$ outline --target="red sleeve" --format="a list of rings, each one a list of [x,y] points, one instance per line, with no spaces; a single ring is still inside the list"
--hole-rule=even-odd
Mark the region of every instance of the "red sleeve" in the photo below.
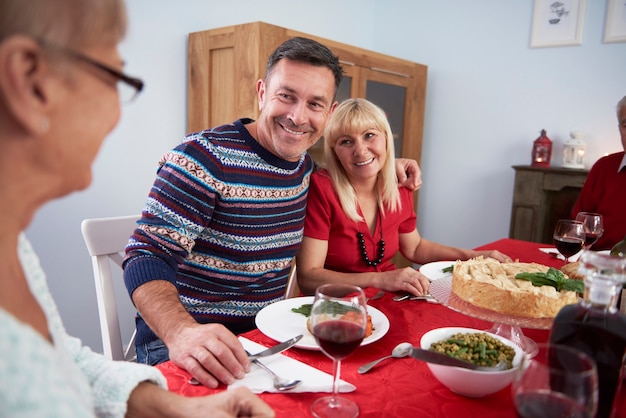
[[[311,176],[311,180],[307,198],[307,207],[304,228],[304,236],[317,239],[328,241],[330,236],[331,222],[331,218],[330,214],[331,210],[329,203],[325,196],[335,191],[327,187],[330,181],[326,175],[319,171],[315,171]],[[329,181],[324,181],[323,175]]]

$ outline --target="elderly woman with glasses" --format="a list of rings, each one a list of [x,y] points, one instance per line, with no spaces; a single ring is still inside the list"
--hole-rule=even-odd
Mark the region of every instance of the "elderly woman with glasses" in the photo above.
[[[123,63],[116,49],[127,27],[123,0],[0,0],[0,202],[1,235],[0,241],[0,416],[58,417],[121,416],[215,416],[224,417],[253,416],[275,416],[270,408],[247,389],[228,391],[214,396],[186,398],[167,391],[165,380],[157,369],[134,363],[109,361],[66,334],[58,311],[47,288],[45,276],[34,252],[23,233],[40,207],[49,201],[87,187],[91,181],[91,166],[105,137],[115,127],[120,115],[121,90],[128,86],[131,96],[142,90],[143,82],[122,72]]]

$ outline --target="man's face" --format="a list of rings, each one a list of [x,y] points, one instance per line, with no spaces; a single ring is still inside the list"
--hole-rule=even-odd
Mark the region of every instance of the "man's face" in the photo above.
[[[626,106],[622,106],[618,114],[619,131],[620,133],[622,145],[624,150],[626,151]]]
[[[282,59],[275,66],[268,78],[257,83],[257,89],[260,112],[257,128],[257,139],[261,145],[277,156],[289,161],[297,161],[304,152],[320,139],[328,119],[337,104],[333,99],[335,91],[335,79],[330,68]]]

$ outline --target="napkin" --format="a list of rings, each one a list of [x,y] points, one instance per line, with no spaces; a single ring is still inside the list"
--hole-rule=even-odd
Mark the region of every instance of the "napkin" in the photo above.
[[[280,354],[269,356],[269,357],[258,359],[265,365],[281,377],[287,378],[300,379],[303,383],[287,392],[291,393],[312,392],[332,392],[332,383],[333,379],[332,375],[321,371],[304,363]],[[273,386],[273,380],[269,373],[252,363],[251,370],[243,379],[237,380],[233,384],[229,385],[229,389],[244,386],[248,387],[252,392],[257,393],[269,392],[270,393],[280,393]],[[251,353],[256,353],[268,348],[243,337],[239,337],[239,339],[245,349]],[[339,392],[351,392],[355,390],[355,386],[341,379],[339,385]]]
[[[545,253],[550,255],[554,255],[557,259],[558,258],[562,260],[566,259],[559,253],[557,249],[553,247],[548,247],[550,248],[539,248],[539,250]],[[579,258],[582,253],[582,251],[579,252],[571,257],[570,258],[570,262],[574,262],[578,261]]]

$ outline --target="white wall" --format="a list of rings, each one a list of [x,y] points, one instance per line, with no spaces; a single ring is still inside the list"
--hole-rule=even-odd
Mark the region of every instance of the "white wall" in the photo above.
[[[418,227],[424,237],[453,245],[472,247],[508,236],[513,180],[512,164],[529,164],[532,142],[543,128],[554,142],[553,164],[560,165],[562,145],[573,125],[584,130],[589,147],[586,163],[589,167],[602,154],[621,150],[616,124],[615,103],[626,94],[626,43],[602,44],[606,1],[588,0],[585,14],[583,46],[529,49],[533,1],[399,0],[319,0],[314,3],[294,0],[241,0],[215,1],[127,0],[131,30],[120,51],[127,61],[127,73],[144,78],[147,88],[138,101],[124,108],[122,120],[104,146],[94,166],[94,181],[89,189],[49,204],[40,212],[27,232],[38,252],[69,332],[99,351],[101,347],[91,265],[80,234],[80,221],[85,218],[139,213],[154,176],[156,164],[161,154],[178,143],[186,132],[186,39],[189,32],[255,21],[263,21],[429,65],[429,72],[422,166],[424,183],[418,206]]]

